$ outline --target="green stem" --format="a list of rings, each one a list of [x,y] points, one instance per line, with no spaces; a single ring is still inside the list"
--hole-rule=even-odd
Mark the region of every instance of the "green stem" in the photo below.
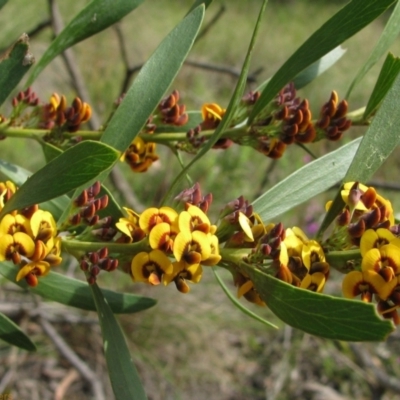
[[[34,129],[19,127],[9,127],[6,125],[0,125],[0,134],[9,137],[27,138],[32,139],[40,140],[44,135],[48,133],[48,131],[46,130],[38,129]]]
[[[348,263],[354,261],[357,263],[362,259],[360,249],[352,249],[354,250],[337,251],[333,251],[329,252],[325,255],[326,261],[331,266],[337,270],[342,273],[347,273],[355,269],[353,264]]]
[[[88,252],[97,251],[105,247],[107,248],[110,253],[115,253],[129,255],[135,255],[143,251],[151,251],[150,247],[147,240],[143,240],[139,242],[135,243],[121,243],[99,242],[84,242],[74,239],[64,239],[62,242],[62,249],[73,255],[77,258]]]
[[[246,249],[238,248],[240,249],[224,248],[220,248],[220,254],[222,258],[223,261],[237,265],[243,262],[243,258],[247,257],[249,254],[251,250],[250,249]]]

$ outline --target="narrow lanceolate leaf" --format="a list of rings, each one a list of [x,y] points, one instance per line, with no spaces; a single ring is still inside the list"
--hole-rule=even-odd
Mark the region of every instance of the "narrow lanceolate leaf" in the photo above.
[[[247,272],[251,278],[260,296],[267,304],[270,309],[283,321],[289,325],[314,335],[335,340],[354,341],[383,341],[395,328],[390,321],[381,319],[376,313],[374,305],[355,300],[349,300],[316,293],[295,287],[257,270],[249,268]]]
[[[135,137],[141,130],[159,103],[181,67],[197,35],[204,16],[204,4],[195,9],[189,14],[168,34],[142,68],[120,105],[114,114],[102,136],[101,141],[121,151],[125,151]]]
[[[394,82],[400,71],[400,60],[398,57],[394,57],[391,53],[389,53],[383,65],[377,81],[373,91],[366,107],[363,117],[364,120],[366,120],[375,113],[385,96],[392,86]]]
[[[22,349],[30,351],[36,351],[36,346],[26,334],[11,320],[6,316],[0,312],[0,339],[10,344],[11,345],[16,346]]]
[[[103,171],[110,169],[115,162],[119,158],[119,153],[110,147],[99,142],[85,141],[74,146],[61,154],[29,178],[7,202],[0,215],[1,216],[15,209],[20,209],[36,203],[40,203],[61,196],[93,179]]]
[[[288,59],[271,79],[263,91],[260,98],[255,105],[249,118],[249,124],[259,114],[286,84],[294,79],[299,73],[336,47],[352,36],[379,16],[393,4],[395,0],[370,0],[366,2],[365,0],[353,0],[331,18],[307,39],[299,49]]]
[[[76,15],[51,44],[33,70],[31,75],[27,83],[27,86],[31,85],[36,78],[45,67],[57,56],[70,47],[79,42],[107,28],[117,22],[134,9],[141,4],[144,0],[92,0],[80,13]]]
[[[19,39],[6,53],[0,60],[0,106],[14,89],[31,66],[35,61],[33,55],[29,51],[29,37],[24,33]]]
[[[88,283],[71,278],[52,271],[44,277],[40,278],[38,285],[33,288],[28,286],[24,280],[17,282],[15,280],[18,269],[10,263],[3,261],[0,265],[0,274],[12,282],[25,289],[29,289],[33,293],[50,300],[66,305],[90,311],[97,311]],[[114,313],[123,314],[134,313],[148,309],[156,304],[156,300],[146,297],[125,293],[118,293],[110,290],[102,289],[103,296],[107,299],[109,305]]]
[[[360,143],[361,139],[356,139],[348,144],[304,166],[276,185],[253,202],[254,211],[258,213],[263,220],[267,221],[278,216],[313,197],[318,194],[323,192],[343,179],[354,156]]]
[[[22,167],[7,162],[0,159],[0,172],[19,187],[33,174]],[[64,195],[45,202],[39,205],[42,210],[48,211],[52,214],[56,221],[61,215],[69,206],[71,201],[67,195]]]
[[[194,165],[203,155],[207,153],[223,134],[224,130],[228,128],[233,117],[237,109],[242,96],[247,81],[247,77],[250,65],[251,58],[261,22],[268,0],[264,0],[260,10],[250,43],[242,69],[238,81],[231,99],[224,115],[216,130],[215,130],[213,134],[187,166],[183,169],[173,182],[165,199],[165,201],[172,192],[174,188],[187,173],[190,167]]]
[[[139,377],[135,366],[133,362],[123,334],[119,325],[107,301],[102,294],[98,286],[95,284],[90,286],[94,300],[96,305],[103,337],[104,351],[112,387],[115,396],[117,400],[129,399],[142,400],[146,400],[147,398]]]
[[[54,199],[40,205],[41,209],[51,212],[55,219],[60,222],[57,224],[60,226],[63,221],[60,217],[63,215],[67,217],[72,206],[70,197],[63,196],[56,199]],[[101,217],[111,216],[115,222],[123,215],[121,209],[121,208],[110,191],[102,184],[101,190],[98,196],[108,195],[108,206],[104,209],[100,210],[98,214]],[[45,142],[42,145],[43,151],[47,162],[49,162],[62,153],[62,150]],[[75,198],[82,192],[77,189]]]
[[[400,2],[398,2],[394,9],[377,43],[365,64],[362,67],[357,74],[355,78],[351,84],[345,97],[348,98],[352,90],[363,78],[366,74],[377,62],[388,50],[393,43],[395,39],[397,39],[400,32]]]

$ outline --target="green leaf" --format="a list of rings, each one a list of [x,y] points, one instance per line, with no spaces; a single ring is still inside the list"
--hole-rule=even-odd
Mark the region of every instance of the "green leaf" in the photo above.
[[[115,162],[120,154],[110,147],[101,143],[92,141],[84,141],[72,147],[58,156],[28,179],[10,199],[5,205],[0,214],[0,217],[15,209],[19,209],[63,195],[96,177],[103,171],[110,169]]]
[[[34,343],[30,339],[15,323],[6,316],[0,312],[0,339],[12,345],[28,351],[36,351],[36,347]]]
[[[323,192],[343,179],[360,143],[361,139],[359,138],[322,157],[307,164],[280,182],[253,202],[254,211],[265,221],[273,219],[296,206],[304,202],[318,194]]]
[[[76,15],[60,34],[55,38],[33,70],[26,85],[30,86],[45,67],[57,56],[70,47],[79,42],[107,28],[117,22],[143,2],[143,0],[92,0],[80,13]]]
[[[22,186],[25,181],[32,175],[32,173],[21,167],[7,162],[0,159],[0,172],[13,182],[18,186]],[[62,215],[63,211],[69,207],[71,200],[67,195],[63,195],[54,199],[39,204],[39,206],[42,210],[49,211],[53,216],[56,220]]]
[[[63,196],[45,203],[41,204],[41,208],[50,212],[51,212],[56,221],[59,221],[58,225],[60,225],[69,214],[70,209],[72,205],[71,200],[68,196]],[[99,195],[99,197],[106,195],[108,196],[108,206],[104,209],[103,209],[97,214],[101,217],[111,216],[115,222],[116,221],[123,216],[121,208],[108,188],[102,185]],[[49,162],[62,153],[62,150],[45,142],[42,145],[43,151],[47,162]],[[76,190],[77,196],[83,190]]]
[[[268,83],[255,105],[249,118],[249,124],[263,110],[282,88],[306,68],[359,31],[375,19],[393,4],[395,0],[370,0],[367,2],[364,0],[354,0],[349,3],[312,34],[282,66]]]
[[[377,62],[388,50],[397,38],[400,32],[400,4],[398,1],[377,43],[369,57],[367,61],[362,67],[357,74],[350,86],[345,97],[345,99],[349,97],[352,90],[362,79],[366,74]]]
[[[273,328],[278,329],[278,327],[270,322],[262,318],[261,317],[244,306],[238,300],[230,291],[226,286],[223,281],[214,267],[213,266],[212,270],[217,281],[221,287],[224,292],[234,305],[245,314],[259,322],[266,325],[270,328],[272,327]]]
[[[395,328],[390,321],[381,319],[376,312],[374,305],[355,300],[349,300],[316,293],[293,286],[257,270],[249,268],[246,270],[251,278],[260,296],[267,304],[270,309],[283,321],[289,325],[314,335],[335,340],[352,341],[383,341]]]
[[[1,105],[18,84],[24,75],[34,62],[34,57],[29,52],[29,37],[24,33],[18,40],[6,53],[1,59],[0,66],[0,85],[1,89],[0,94],[0,105]]]
[[[141,130],[159,103],[180,69],[197,35],[204,16],[204,6],[202,5],[191,12],[168,34],[142,68],[123,100],[115,112],[102,136],[101,141],[121,151],[125,151],[135,137]]]
[[[0,265],[0,274],[24,289],[28,289],[33,293],[50,300],[66,305],[90,311],[96,311],[96,307],[92,297],[91,292],[87,283],[76,279],[70,278],[52,271],[44,277],[40,278],[39,283],[36,287],[32,288],[23,280],[16,282],[15,280],[18,269],[12,264],[8,262],[2,262]],[[133,313],[145,310],[155,305],[157,300],[146,297],[125,293],[119,293],[106,289],[102,289],[102,293],[106,298],[111,308],[114,313],[123,314]]]
[[[363,117],[364,120],[367,120],[371,115],[375,113],[379,106],[382,101],[393,84],[400,71],[400,60],[398,57],[394,57],[392,54],[388,54],[384,63],[373,91],[366,107]]]
[[[247,77],[250,65],[250,62],[263,14],[265,10],[268,0],[264,0],[258,16],[251,40],[238,81],[231,99],[224,115],[217,128],[209,139],[204,144],[196,155],[179,174],[170,186],[167,194],[163,200],[163,204],[172,193],[174,188],[187,173],[190,167],[194,165],[202,156],[208,152],[221,136],[225,129],[229,127],[231,121],[235,114],[244,91],[247,81]]]
[[[43,153],[45,157],[47,163],[48,163],[61,154],[63,151],[59,148],[47,142],[43,142],[45,141],[41,142]]]
[[[135,366],[133,362],[123,334],[119,325],[107,302],[98,286],[95,284],[90,286],[94,300],[96,305],[103,337],[104,350],[110,378],[114,394],[117,400],[131,399],[140,400],[146,400],[147,398],[139,377]]]

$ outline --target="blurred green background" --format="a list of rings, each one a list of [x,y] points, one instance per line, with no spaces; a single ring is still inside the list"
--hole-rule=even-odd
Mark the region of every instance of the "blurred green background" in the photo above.
[[[100,277],[99,284],[119,290],[132,291],[160,299],[155,308],[140,314],[121,317],[122,322],[150,399],[238,400],[257,399],[371,399],[371,378],[358,363],[354,348],[313,337],[283,326],[266,308],[249,307],[282,327],[279,331],[274,331],[252,320],[232,306],[215,281],[210,271],[206,270],[202,282],[184,296],[172,287],[150,287],[132,284],[126,276],[118,273]],[[232,74],[218,72],[189,65],[196,62],[240,72],[261,3],[260,0],[213,2],[206,13],[205,26],[220,12],[221,17],[194,46],[188,58],[191,63],[183,66],[171,90],[178,89],[189,110],[199,110],[203,102],[216,102],[226,108],[238,78]],[[308,159],[304,150],[292,145],[280,160],[274,162],[249,148],[233,146],[226,151],[216,150],[206,155],[191,171],[192,180],[200,182],[204,193],[213,192],[214,198],[211,215],[215,217],[226,202],[243,195],[250,201],[303,165]],[[255,82],[248,84],[248,90],[253,90],[276,71],[283,63],[312,33],[345,4],[341,1],[275,0],[268,4],[253,57],[250,72],[258,71]],[[119,39],[115,29],[111,28],[73,47],[73,51],[91,98],[91,105],[105,122],[115,100],[120,96],[125,74]],[[130,67],[143,64],[170,30],[183,18],[192,2],[187,0],[148,0],[119,24]],[[347,52],[336,65],[298,93],[308,99],[315,119],[320,108],[334,89],[342,99],[356,74],[367,59],[389,16],[385,14],[343,45]],[[156,205],[179,170],[179,164],[169,150],[158,145],[160,160],[146,174],[133,174],[126,165],[121,165],[122,172],[139,204],[145,207]],[[12,0],[0,11],[0,48],[6,48],[24,32],[28,32],[49,18],[47,1]],[[39,77],[32,87],[44,102],[54,92],[65,94],[70,102],[75,95],[62,58],[58,57]],[[45,164],[40,145],[27,140],[8,139],[0,143],[1,158],[34,171]],[[333,191],[277,219],[287,226],[300,225],[319,220],[323,215],[325,202]],[[354,90],[348,100],[351,111],[366,105],[380,70],[380,62]],[[386,344],[364,346],[365,351],[370,352],[395,375],[400,373],[398,355],[392,350],[396,344],[395,337]],[[383,183],[397,183],[398,150],[393,155],[373,180]],[[31,38],[31,51],[38,60],[52,38],[52,29],[47,28]],[[352,128],[340,143],[320,143],[310,146],[314,153],[321,155],[362,134],[364,128]],[[65,24],[89,1],[58,1],[58,6]],[[68,340],[76,344],[86,338],[84,329],[79,325],[75,331],[68,330]],[[340,294],[340,284],[333,278],[328,291]],[[375,398],[394,399],[399,395],[390,390]],[[398,40],[391,50],[397,56],[400,52],[400,44]],[[396,204],[394,193],[382,191]],[[223,274],[232,288],[230,276]],[[2,112],[6,115],[9,108],[5,105]],[[191,155],[184,155],[185,162]]]

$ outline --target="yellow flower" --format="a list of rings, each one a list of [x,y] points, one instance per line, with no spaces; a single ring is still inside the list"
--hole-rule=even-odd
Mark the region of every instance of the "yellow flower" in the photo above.
[[[141,252],[136,255],[133,259],[131,265],[131,269],[132,279],[137,282],[145,282],[154,285],[160,284],[164,274],[170,275],[173,271],[173,267],[171,262],[167,256],[163,252],[159,250],[153,250],[149,253],[145,252]]]
[[[4,182],[0,182],[0,211],[2,210],[6,201],[16,192],[17,188],[11,181],[8,181]]]
[[[208,239],[210,244],[211,249],[211,253],[209,257],[201,262],[202,265],[209,266],[213,266],[218,264],[221,259],[221,257],[219,253],[219,241],[217,236],[215,235],[208,235]]]
[[[164,285],[168,284],[173,280],[178,290],[183,293],[187,293],[191,290],[186,281],[189,281],[193,283],[197,283],[201,280],[202,274],[202,268],[200,264],[196,264],[188,265],[185,261],[181,260],[183,261],[173,263],[173,272],[170,274],[164,274],[163,281]]]
[[[345,276],[342,283],[342,289],[343,295],[347,298],[353,298],[361,294],[361,299],[366,302],[371,302],[373,294],[377,294],[381,299],[386,300],[392,291],[393,287],[397,284],[397,279],[393,279],[388,283],[379,273],[374,270],[369,269],[362,271],[352,271]]]
[[[159,249],[167,253],[172,253],[174,244],[174,240],[177,235],[179,231],[175,223],[171,225],[165,222],[163,222],[154,226],[151,230],[149,237],[149,243],[152,249]]]
[[[400,252],[398,247],[392,244],[387,244],[377,248],[373,248],[367,251],[363,257],[362,261],[361,266],[362,271],[373,270],[379,273],[388,281],[396,275],[400,274]]]
[[[121,161],[126,161],[134,172],[145,172],[151,166],[153,162],[157,161],[159,158],[155,152],[156,148],[156,144],[151,142],[146,143],[143,139],[138,136],[136,136],[129,147],[124,154],[120,158]]]
[[[162,207],[159,209],[153,207],[145,210],[140,216],[139,221],[139,225],[142,230],[147,234],[149,234],[152,228],[156,225],[160,223],[165,222],[171,225],[176,221],[178,217],[178,213],[173,209],[169,207]]]
[[[187,210],[180,213],[178,218],[179,230],[182,231],[187,231],[191,232],[197,230],[201,231],[205,233],[215,233],[216,227],[211,225],[209,219],[205,213],[199,208],[195,206],[190,205]]]
[[[37,277],[40,276],[44,276],[48,274],[50,270],[50,264],[45,261],[33,261],[28,263],[21,267],[16,277],[17,282],[24,278],[26,279],[27,283],[31,286],[36,286],[38,282]]]
[[[12,215],[14,214],[6,214],[2,219],[0,223],[0,237],[5,234],[9,234],[12,235],[18,232],[22,232],[32,237],[33,235],[31,228],[29,219],[24,216],[20,214]]]
[[[249,301],[260,306],[265,306],[266,304],[261,298],[255,288],[253,283],[248,276],[238,272],[234,278],[234,283],[238,288],[237,297],[239,298],[243,296]]]
[[[129,242],[135,242],[139,241],[145,237],[145,233],[139,226],[139,217],[140,217],[137,213],[130,209],[124,207],[125,212],[127,213],[127,217],[120,218],[116,225],[117,229],[119,229],[128,239],[129,237]]]
[[[32,216],[30,220],[30,224],[32,231],[33,236],[36,240],[40,240],[46,242],[51,238],[57,235],[57,229],[55,220],[50,212],[41,210],[37,210]]]
[[[301,283],[300,287],[306,289],[316,292],[320,293],[322,292],[326,282],[326,278],[324,274],[321,272],[314,272],[316,273],[306,275],[301,282]]]
[[[202,261],[207,260],[211,255],[211,247],[208,235],[201,231],[196,231],[190,232],[186,231],[182,231],[175,237],[173,252],[175,259],[179,262],[182,260],[186,262],[189,265],[198,264]]]
[[[202,127],[205,129],[212,129],[218,126],[219,123],[224,115],[226,110],[220,107],[218,104],[214,103],[206,103],[202,105],[201,111],[203,120]]]
[[[21,232],[17,232],[12,235],[8,234],[3,234],[0,238],[0,261],[8,260],[12,260],[15,264],[19,264],[21,261],[21,256],[30,257],[32,256],[35,250],[35,244],[33,240],[30,236],[25,233]]]
[[[381,228],[376,230],[370,229],[365,231],[361,238],[360,245],[360,251],[363,258],[369,250],[373,248],[379,248],[384,245],[392,242],[396,238],[392,232],[387,229]]]
[[[302,259],[304,264],[307,268],[309,271],[311,268],[313,263],[320,262],[325,262],[325,255],[323,250],[321,246],[318,242],[314,240],[310,240],[305,244],[303,245],[302,252]]]

